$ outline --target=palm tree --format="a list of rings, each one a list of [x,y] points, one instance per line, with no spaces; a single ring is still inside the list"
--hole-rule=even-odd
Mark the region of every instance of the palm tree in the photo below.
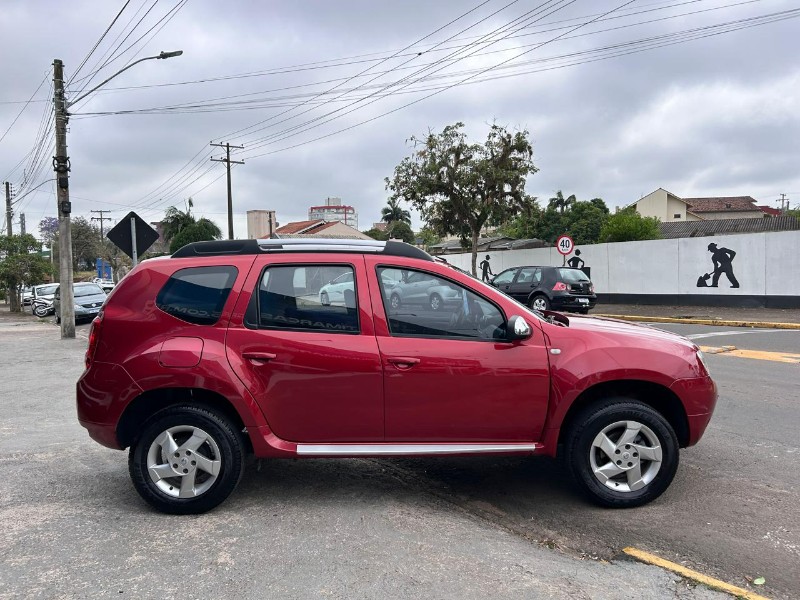
[[[168,244],[180,231],[189,226],[193,225],[196,221],[195,217],[191,214],[191,204],[186,211],[182,211],[173,206],[166,209],[164,219],[162,220],[163,228],[163,237]]]
[[[556,196],[549,199],[548,207],[558,209],[559,213],[563,214],[569,207],[577,202],[576,196],[573,194],[566,198],[564,198],[562,191],[560,190],[556,192]]]
[[[399,203],[399,200],[395,198],[390,198],[387,202],[387,206],[382,209],[382,215],[381,220],[389,224],[396,221],[405,223],[411,225],[411,219],[410,212],[402,208]]]

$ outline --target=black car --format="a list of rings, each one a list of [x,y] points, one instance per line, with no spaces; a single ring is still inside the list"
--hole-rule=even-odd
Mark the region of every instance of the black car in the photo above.
[[[574,311],[585,314],[596,305],[596,297],[594,287],[589,277],[580,269],[565,267],[537,266],[522,266],[508,269],[496,275],[490,284],[517,300],[537,310],[557,310]]]

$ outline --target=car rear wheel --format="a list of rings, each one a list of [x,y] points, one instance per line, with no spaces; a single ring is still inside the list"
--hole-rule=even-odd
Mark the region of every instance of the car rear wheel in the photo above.
[[[540,311],[550,310],[550,303],[549,299],[545,296],[541,294],[537,294],[531,299],[530,304],[531,308]]]
[[[430,298],[430,307],[433,311],[437,311],[441,309],[443,305],[442,297],[437,293],[433,293]]]
[[[198,514],[212,509],[225,500],[237,486],[243,472],[244,446],[241,437],[229,421],[219,414],[197,406],[184,405],[169,408],[156,414],[145,426],[142,434],[131,447],[129,454],[129,472],[136,490],[145,501],[160,511],[173,514]]]
[[[663,416],[648,406],[633,400],[618,399],[591,406],[575,418],[566,440],[566,459],[574,478],[592,501],[604,507],[625,508],[639,506],[654,500],[666,490],[674,477],[679,461],[679,444],[673,429]]]

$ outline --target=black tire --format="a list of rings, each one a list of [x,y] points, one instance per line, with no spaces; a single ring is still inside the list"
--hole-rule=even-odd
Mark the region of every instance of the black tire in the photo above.
[[[390,300],[390,307],[394,310],[395,310],[400,307],[401,303],[402,303],[399,295],[395,293],[391,295]]]
[[[320,295],[320,300],[321,304],[325,306],[329,306],[330,304],[330,300],[328,295],[327,292],[322,292]]]
[[[587,309],[580,309],[577,311],[579,314],[586,315],[588,314],[590,309],[586,308]]]
[[[55,322],[56,324],[60,324],[61,323],[61,319],[60,315],[56,314],[55,317]]]
[[[542,311],[551,309],[551,303],[547,296],[543,294],[536,294],[530,298],[529,305],[533,309]]]
[[[429,300],[429,305],[432,311],[439,311],[443,306],[443,301],[441,297],[438,293],[432,293]]]
[[[232,424],[223,416],[205,408],[189,405],[179,405],[164,410],[156,414],[145,424],[142,433],[132,445],[129,452],[129,472],[135,488],[142,498],[157,510],[172,514],[197,514],[207,512],[220,504],[234,491],[243,474],[245,454],[243,440]],[[148,455],[162,461],[165,457],[164,450],[156,440],[166,431],[172,431],[172,436],[181,454],[172,465],[164,463],[162,467],[166,470],[174,466],[193,475],[192,483],[200,489],[195,496],[178,498],[183,475],[165,476],[156,483],[150,473]],[[191,450],[183,450],[183,444],[199,429],[209,437],[192,454]],[[216,476],[198,467],[192,458],[202,457],[206,463],[215,460],[220,462]]]
[[[618,398],[591,405],[573,420],[571,430],[567,432],[565,451],[565,458],[573,477],[590,500],[601,506],[613,508],[629,508],[643,505],[660,496],[672,482],[679,463],[679,445],[676,435],[668,421],[660,414],[645,404],[626,398]],[[621,422],[634,422],[643,427],[631,443],[615,445],[622,437],[616,437],[614,426]],[[613,443],[615,460],[609,459],[609,455],[592,444],[606,428],[612,428],[606,437]],[[657,438],[661,461],[641,459],[636,451],[648,447],[648,453],[652,454],[655,445],[649,436]],[[627,488],[637,471],[625,467],[639,466],[639,481],[643,482],[643,488],[620,491],[616,488]],[[620,473],[611,477],[605,483],[601,482],[602,475],[595,475],[595,468],[604,469],[604,473],[612,474],[616,469],[614,463],[622,468]],[[630,427],[623,423],[618,429],[635,431],[636,427]]]

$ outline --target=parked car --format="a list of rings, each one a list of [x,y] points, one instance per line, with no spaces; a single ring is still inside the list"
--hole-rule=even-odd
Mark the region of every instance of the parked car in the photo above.
[[[403,273],[396,270],[385,270],[382,278],[385,292],[388,297],[389,306],[394,310],[399,309],[401,305],[423,305],[434,311],[438,311],[446,306],[456,306],[461,303],[461,295],[459,290],[449,285],[448,282],[424,272],[415,272]]]
[[[344,304],[347,296],[354,294],[354,279],[352,271],[348,270],[337,277],[327,284],[322,287],[319,292],[319,300],[322,305],[330,305],[334,303]]]
[[[539,266],[521,266],[505,270],[494,277],[491,284],[520,302],[539,311],[554,310],[572,311],[586,314],[595,306],[597,298],[590,278],[580,269],[565,267]]]
[[[33,299],[33,286],[25,286],[22,291],[22,306],[31,306]]]
[[[435,261],[423,251],[399,242],[277,239],[192,243],[165,259],[143,261],[123,279],[92,323],[86,355],[86,367],[77,384],[77,417],[93,439],[110,448],[129,449],[129,471],[136,491],[152,506],[167,513],[200,513],[214,508],[233,492],[241,477],[248,451],[260,458],[436,456],[443,455],[562,455],[580,488],[598,505],[631,508],[655,499],[670,485],[678,467],[679,449],[699,442],[715,408],[717,392],[698,347],[681,336],[649,327],[607,319],[571,319],[561,313],[533,311],[490,286]],[[309,284],[334,268],[353,274],[354,305],[324,304]],[[392,294],[416,281],[428,282],[418,294],[422,302],[430,289],[451,289],[458,300],[434,310],[420,305],[392,306]]]
[[[84,283],[74,283],[73,288],[75,318],[76,322],[82,320],[91,320],[99,313],[107,297],[106,293],[97,284],[86,282]],[[53,303],[53,307],[56,318],[56,323],[60,323],[61,306],[60,295],[60,286],[55,292]]]

